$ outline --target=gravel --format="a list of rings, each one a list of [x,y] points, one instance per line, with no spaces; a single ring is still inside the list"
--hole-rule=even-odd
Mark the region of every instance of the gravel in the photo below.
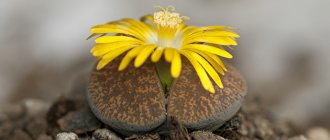
[[[298,133],[292,125],[286,122],[275,120],[267,114],[267,111],[263,110],[257,101],[253,99],[247,99],[245,103],[237,114],[214,132],[200,131],[190,131],[174,118],[170,119],[169,126],[169,135],[166,136],[152,131],[146,134],[141,134],[125,137],[121,135],[108,126],[99,122],[95,116],[86,107],[83,102],[85,100],[77,100],[70,96],[63,96],[53,103],[53,105],[47,110],[42,109],[42,107],[38,107],[42,101],[37,101],[39,105],[35,104],[28,107],[24,107],[27,103],[19,102],[21,103],[7,105],[2,107],[8,107],[6,110],[0,109],[2,116],[9,116],[9,118],[3,117],[2,122],[0,120],[0,139],[7,140],[50,140],[54,139],[63,140],[92,140],[119,140],[123,139],[128,140],[170,140],[170,139],[174,140],[178,139],[182,140],[199,139],[217,139],[221,140],[225,139],[234,140],[270,140],[274,139],[293,140],[325,140],[329,139],[329,132],[327,129],[320,127],[310,128],[306,134]],[[31,111],[30,107],[35,105],[37,105],[35,110]],[[19,106],[23,106],[23,111],[19,109]],[[11,105],[13,109],[12,111],[8,110]],[[47,116],[43,115],[47,111],[48,111]],[[10,118],[10,115],[17,117]]]
[[[57,140],[79,140],[79,138],[77,134],[71,132],[67,133],[68,132],[64,132],[57,134],[56,139]]]
[[[97,129],[99,130],[94,131],[92,135],[92,140],[123,140],[113,132],[107,129]]]

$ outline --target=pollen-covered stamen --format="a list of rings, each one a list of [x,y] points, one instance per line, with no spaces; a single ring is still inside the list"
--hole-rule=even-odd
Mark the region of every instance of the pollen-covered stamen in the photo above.
[[[173,47],[178,49],[181,47],[176,43],[174,43],[174,40],[175,34],[180,25],[186,17],[182,16],[180,16],[180,14],[175,12],[175,8],[172,6],[168,6],[166,9],[162,7],[159,6],[157,7],[161,9],[161,11],[155,12],[154,15],[154,22],[157,26],[158,41],[157,44],[161,47]]]
[[[159,27],[158,28],[162,27],[165,28],[167,27],[172,28],[177,28],[182,21],[182,16],[181,18],[179,13],[171,12],[169,11],[170,7],[170,5],[167,9],[163,9],[162,7],[162,11],[156,12],[154,14],[154,22],[158,25],[156,26],[161,26]],[[172,11],[174,11],[174,8],[172,8]]]

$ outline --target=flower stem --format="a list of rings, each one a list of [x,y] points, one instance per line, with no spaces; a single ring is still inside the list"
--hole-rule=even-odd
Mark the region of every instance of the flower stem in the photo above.
[[[173,79],[170,73],[170,64],[164,61],[160,61],[156,63],[156,67],[157,73],[161,83],[165,96],[166,97],[167,97],[172,84]]]

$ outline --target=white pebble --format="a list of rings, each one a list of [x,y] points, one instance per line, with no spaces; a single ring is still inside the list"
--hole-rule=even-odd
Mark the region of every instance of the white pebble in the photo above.
[[[57,134],[56,139],[57,140],[79,140],[78,135],[72,132],[66,133],[68,132],[64,132]]]
[[[93,131],[93,136],[92,140],[96,140],[100,139],[105,140],[121,140],[121,138],[119,137],[113,132],[107,129],[100,129],[96,130],[94,133]]]

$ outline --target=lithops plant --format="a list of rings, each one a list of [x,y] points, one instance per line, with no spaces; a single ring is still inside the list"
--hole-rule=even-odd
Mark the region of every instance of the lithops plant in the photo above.
[[[140,21],[128,18],[91,27],[92,37],[99,35],[91,52],[96,58],[100,60],[90,76],[89,90],[87,98],[90,106],[95,115],[103,122],[115,130],[125,135],[130,135],[140,133],[145,133],[150,131],[167,132],[169,119],[174,117],[187,128],[191,130],[207,130],[212,131],[218,128],[238,111],[247,92],[246,84],[243,78],[231,65],[223,63],[219,57],[232,58],[231,54],[227,52],[224,48],[238,45],[234,39],[240,37],[227,26],[208,26],[204,27],[188,26],[182,21],[187,18],[174,12],[174,7],[170,6],[154,14],[143,16]]]

